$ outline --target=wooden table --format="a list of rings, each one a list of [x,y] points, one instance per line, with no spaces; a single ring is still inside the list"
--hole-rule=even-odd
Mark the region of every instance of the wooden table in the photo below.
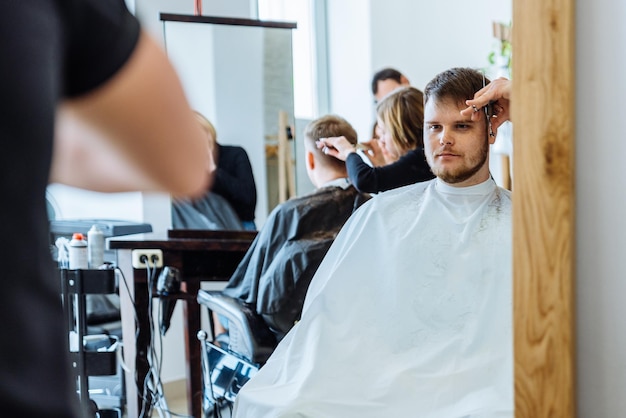
[[[126,398],[128,417],[148,417],[146,408],[142,408],[144,400],[138,387],[142,387],[149,370],[147,355],[151,339],[150,333],[149,296],[147,269],[134,269],[132,265],[132,251],[142,249],[160,249],[163,253],[164,265],[178,268],[181,273],[181,294],[178,298],[183,301],[188,408],[190,414],[195,417],[202,418],[202,381],[200,344],[195,336],[201,327],[201,309],[195,298],[203,281],[227,281],[234,271],[256,235],[256,231],[222,231],[170,230],[166,236],[155,234],[143,234],[108,239],[108,248],[116,250],[118,263],[128,286],[120,280],[119,287],[123,337],[124,357],[130,370],[126,372]]]

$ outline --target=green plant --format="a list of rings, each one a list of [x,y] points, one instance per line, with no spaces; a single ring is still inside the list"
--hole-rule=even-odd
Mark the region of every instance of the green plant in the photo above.
[[[488,56],[488,60],[491,65],[496,65],[496,56],[498,55],[504,57],[509,58],[509,62],[510,61],[512,49],[510,41],[500,41],[499,51],[491,51]]]
[[[510,41],[510,33],[511,25],[499,22],[493,22],[492,24],[494,37],[496,38],[497,42],[493,49],[489,54],[487,58],[490,65],[495,65],[499,64],[497,57],[503,57],[509,71],[511,67],[512,45]]]

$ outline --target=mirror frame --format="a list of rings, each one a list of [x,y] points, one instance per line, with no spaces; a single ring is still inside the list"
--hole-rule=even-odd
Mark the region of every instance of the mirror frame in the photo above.
[[[575,0],[513,0],[513,96],[512,115],[514,134],[513,219],[514,322],[515,394],[515,417],[576,417],[575,383],[575,152]]]
[[[299,145],[286,134],[295,124],[292,51],[293,45],[293,31],[298,25],[294,22],[261,20],[230,17],[160,13],[164,43],[168,58],[174,63],[191,104],[216,126],[219,144],[240,146],[244,148],[250,160],[257,190],[255,221],[258,227],[262,226],[274,207],[288,198],[297,195],[298,159]],[[229,104],[225,106],[216,104],[226,98]]]

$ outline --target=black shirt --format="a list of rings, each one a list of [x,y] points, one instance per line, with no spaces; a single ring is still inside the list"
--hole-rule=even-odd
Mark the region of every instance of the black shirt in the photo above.
[[[2,416],[31,417],[78,417],[76,389],[69,376],[70,366],[67,360],[67,336],[60,295],[60,277],[54,266],[48,246],[48,224],[45,197],[51,160],[56,106],[65,97],[83,94],[103,84],[125,63],[135,47],[139,34],[139,24],[127,11],[123,1],[117,0],[10,0],[4,2],[0,16],[0,48],[3,58],[0,62],[0,138],[3,150],[0,154],[0,192],[3,196],[0,227],[0,235],[5,242],[0,253],[1,274],[0,279],[0,318],[5,336],[0,344],[0,408]]]
[[[249,221],[254,221],[257,198],[255,182],[250,161],[246,152],[242,147],[236,146],[231,146],[218,144],[218,161],[213,184],[211,191],[222,196],[230,203],[242,222]]]
[[[357,190],[366,193],[377,193],[403,186],[432,179],[434,177],[426,161],[423,148],[420,147],[410,151],[404,155],[397,161],[391,164],[379,167],[371,167],[356,153],[351,153],[346,160],[346,165],[348,172],[348,177]]]

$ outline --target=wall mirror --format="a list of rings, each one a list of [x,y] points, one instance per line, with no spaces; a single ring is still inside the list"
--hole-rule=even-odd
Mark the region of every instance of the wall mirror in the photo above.
[[[204,16],[167,14],[163,13],[161,17],[165,47],[181,78],[184,88],[192,107],[208,118],[215,125],[219,144],[242,146],[247,152],[251,162],[257,188],[256,223],[260,227],[273,207],[281,201],[296,194],[295,141],[288,140],[294,122],[294,114],[292,52],[292,30],[297,26],[293,23]]]

